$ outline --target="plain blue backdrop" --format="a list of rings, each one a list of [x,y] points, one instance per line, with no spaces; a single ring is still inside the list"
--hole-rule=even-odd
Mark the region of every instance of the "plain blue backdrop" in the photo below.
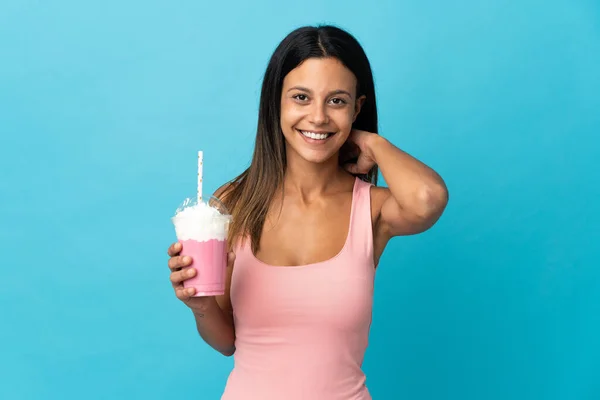
[[[175,239],[170,217],[182,199],[196,192],[196,150],[205,151],[205,189],[212,191],[247,167],[253,147],[262,74],[277,43],[290,31],[304,24],[333,23],[351,31],[365,47],[374,71],[383,136],[439,171],[446,181],[452,197],[446,212],[434,229],[417,236],[393,239],[378,269],[371,341],[363,368],[374,399],[474,400],[527,399],[599,399],[600,393],[600,259],[597,202],[600,195],[600,6],[597,0],[511,1],[354,1],[335,2],[229,1],[0,1],[0,242],[2,247],[0,289],[0,399],[219,399],[233,361],[210,349],[197,335],[191,313],[174,296],[168,278],[166,249]]]

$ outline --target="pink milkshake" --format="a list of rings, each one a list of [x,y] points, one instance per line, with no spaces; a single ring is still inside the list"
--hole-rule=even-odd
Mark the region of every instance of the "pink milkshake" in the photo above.
[[[225,291],[225,283],[227,259],[227,238],[228,228],[231,217],[228,212],[219,200],[212,197],[208,203],[187,199],[172,219],[175,228],[178,241],[182,244],[181,256],[190,256],[192,260],[191,268],[195,268],[197,273],[193,278],[184,281],[184,287],[194,287],[196,291],[195,297],[223,295]]]

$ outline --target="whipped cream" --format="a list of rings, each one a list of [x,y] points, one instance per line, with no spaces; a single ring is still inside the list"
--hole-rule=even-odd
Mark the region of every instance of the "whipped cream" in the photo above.
[[[199,203],[178,210],[172,219],[178,240],[195,240],[201,242],[214,239],[219,240],[226,240],[230,220],[231,216],[222,214],[216,209],[205,203]]]

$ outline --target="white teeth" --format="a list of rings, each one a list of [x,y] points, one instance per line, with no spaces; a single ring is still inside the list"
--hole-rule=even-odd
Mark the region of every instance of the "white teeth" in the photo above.
[[[321,134],[313,132],[305,131],[300,131],[303,135],[312,139],[321,140],[325,139],[330,135],[326,133],[325,134]]]

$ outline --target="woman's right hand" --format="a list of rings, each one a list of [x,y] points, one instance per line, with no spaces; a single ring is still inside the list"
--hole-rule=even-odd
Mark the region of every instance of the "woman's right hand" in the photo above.
[[[182,249],[181,243],[175,242],[169,247],[168,252],[169,257],[168,266],[171,271],[170,280],[175,292],[176,296],[193,311],[201,311],[206,307],[215,301],[215,296],[211,296],[193,297],[196,291],[193,287],[184,288],[184,281],[195,276],[197,272],[195,268],[189,268],[192,262],[191,256],[181,256],[180,253]],[[231,266],[236,257],[231,251],[228,255],[228,266]]]

